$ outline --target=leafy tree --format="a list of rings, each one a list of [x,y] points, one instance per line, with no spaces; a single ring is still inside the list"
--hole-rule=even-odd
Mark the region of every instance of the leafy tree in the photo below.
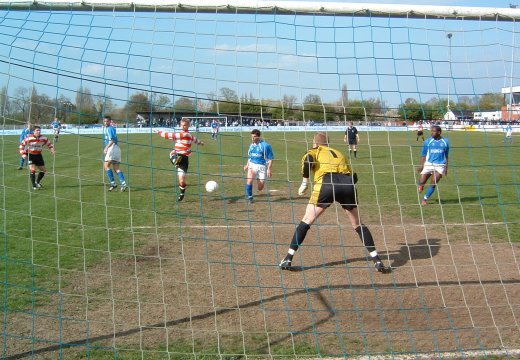
[[[221,97],[224,101],[233,102],[238,102],[238,96],[235,91],[226,87],[220,89]]]
[[[96,113],[98,118],[102,118],[103,116],[108,115],[113,113],[115,109],[115,105],[114,104],[110,98],[102,94],[99,94],[93,97],[94,101],[94,106],[96,110]]]
[[[54,104],[54,100],[50,99],[48,95],[44,94],[42,95],[38,95],[36,88],[33,88],[31,94],[31,105],[30,109],[31,117],[31,122],[34,124],[41,124],[45,123],[50,122],[52,118],[56,115],[55,110]]]
[[[125,105],[125,109],[128,114],[135,114],[139,112],[142,113],[148,113],[152,111],[152,108],[147,94],[143,92],[139,92],[131,95],[129,99]]]
[[[345,116],[347,121],[365,121],[366,119],[365,115],[367,114],[367,110],[363,105],[363,103],[359,100],[351,100],[346,104],[345,111]]]
[[[152,93],[151,98],[151,102],[153,111],[163,111],[167,110],[170,104],[170,100],[168,96],[161,94]]]
[[[180,98],[176,100],[175,105],[174,107],[175,111],[194,111],[197,109],[195,100],[185,97],[180,97]]]
[[[77,107],[76,117],[77,123],[81,124],[85,124],[98,123],[100,119],[99,120],[99,115],[95,105],[94,99],[89,88],[87,87],[80,87],[76,93],[76,109]]]
[[[412,98],[408,98],[399,108],[399,114],[404,120],[409,121],[419,121],[425,119],[425,115],[422,104],[418,103],[416,99]]]
[[[433,97],[425,103],[421,105],[424,111],[424,116],[425,114],[424,120],[431,120],[438,119],[442,119],[447,110],[447,98],[442,98],[440,99],[436,97]]]
[[[211,112],[217,113],[224,114],[224,113],[235,114],[239,113],[239,100],[238,96],[234,90],[225,87],[220,89],[220,95],[221,93],[220,99],[214,99],[211,108]]]
[[[253,98],[252,94],[251,93],[249,97],[245,96],[242,97],[240,103],[240,111],[242,114],[249,113],[255,113],[259,114],[262,112],[262,108],[260,105],[259,101]]]
[[[325,110],[320,96],[315,94],[310,94],[305,97],[303,107],[302,120],[308,121],[316,121],[321,122],[325,121]]]
[[[30,93],[28,88],[22,87],[18,87],[15,91],[12,102],[13,108],[13,117],[22,122],[26,122],[29,118],[30,104]]]
[[[489,111],[500,110],[503,104],[503,95],[499,93],[485,93],[480,97],[479,106],[479,110],[482,111]]]
[[[297,99],[296,96],[292,95],[284,95],[282,99],[283,113],[279,118],[283,118],[289,120],[293,120],[296,118],[296,114],[299,110],[299,108],[296,103]]]
[[[3,117],[3,118],[6,123],[12,118],[11,114],[11,110],[10,101],[8,95],[7,88],[8,87],[4,86],[0,89],[0,113]]]

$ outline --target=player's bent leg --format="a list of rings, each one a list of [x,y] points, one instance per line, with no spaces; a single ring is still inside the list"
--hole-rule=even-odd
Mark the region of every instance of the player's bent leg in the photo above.
[[[322,214],[325,209],[318,207],[313,204],[308,204],[306,210],[304,217],[295,230],[288,251],[287,255],[283,258],[279,265],[282,270],[292,270],[292,260],[295,253],[303,242],[309,229],[316,219]]]
[[[258,191],[262,191],[264,189],[265,185],[265,180],[258,180],[257,187]]]
[[[30,176],[31,184],[34,190],[37,190],[38,188],[36,184],[36,170],[32,168],[30,170]]]
[[[253,181],[255,177],[255,174],[253,170],[248,168],[246,182],[245,187],[245,191],[246,199],[250,201],[254,200],[253,199]]]
[[[38,188],[42,188],[41,182],[43,178],[44,177],[46,172],[46,168],[44,166],[40,166],[39,169],[40,170],[37,177],[36,182],[36,187]]]
[[[288,251],[287,255],[280,261],[279,267],[283,270],[292,270],[292,260],[295,253],[303,242],[309,229],[310,229],[310,225],[302,221],[301,221],[295,230]]]
[[[185,177],[186,179],[185,172],[181,169],[179,167],[178,171],[179,189],[178,201],[182,201],[184,198],[187,185],[186,186]]]
[[[386,267],[378,255],[372,235],[370,231],[366,225],[362,224],[355,228],[355,229],[363,244],[369,253],[372,260],[377,271],[383,273],[387,273],[391,272],[391,269]]]

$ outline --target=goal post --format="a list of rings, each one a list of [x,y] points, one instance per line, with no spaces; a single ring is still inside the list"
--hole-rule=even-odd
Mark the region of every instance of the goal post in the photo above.
[[[0,1],[0,259],[1,358],[225,359],[290,359],[313,358],[374,359],[519,357],[520,321],[519,309],[520,203],[517,112],[520,81],[520,8],[374,4],[327,1],[108,1],[104,0]],[[56,114],[67,126],[67,136],[60,138],[54,155],[44,146],[40,165],[30,170],[18,170],[20,130],[8,126],[34,120],[48,125]],[[355,204],[323,203],[317,189],[337,194],[338,187],[320,183],[306,167],[321,171],[313,157],[319,153],[344,173],[347,162],[360,181],[341,187],[356,196]],[[447,172],[419,185],[424,142],[450,143]],[[170,135],[182,118],[198,123],[197,144]],[[274,158],[263,176],[263,164],[258,164],[258,179],[249,170],[252,155],[267,156],[272,148]],[[122,156],[107,169],[104,150],[109,141],[117,142]],[[380,259],[393,270],[383,274],[373,265],[372,239]],[[172,164],[167,156],[175,145],[187,155]],[[432,125],[441,125],[442,139],[430,140]],[[293,255],[290,271],[279,265],[287,254]],[[117,137],[101,121],[110,115]],[[31,181],[38,176],[43,188],[34,190]],[[215,118],[224,134],[210,128]],[[326,139],[327,144],[315,144],[315,139]],[[320,211],[314,222],[312,210]]]

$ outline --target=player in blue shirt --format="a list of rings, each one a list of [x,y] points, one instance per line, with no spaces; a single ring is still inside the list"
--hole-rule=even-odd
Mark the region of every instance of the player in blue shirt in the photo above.
[[[219,129],[220,124],[219,123],[216,119],[213,119],[211,123],[212,133],[212,138],[213,140],[217,140]]]
[[[123,173],[119,168],[121,160],[121,153],[115,128],[112,125],[112,121],[110,116],[105,116],[103,120],[104,125],[103,129],[104,145],[105,143],[104,152],[105,156],[104,161],[104,169],[110,182],[109,191],[113,191],[117,187],[112,170],[110,167],[111,165],[116,172],[121,186],[121,192],[124,192],[128,188]]]
[[[440,126],[434,125],[431,129],[431,138],[426,140],[424,143],[421,154],[421,164],[419,171],[421,175],[418,184],[418,191],[422,192],[424,185],[433,174],[429,187],[421,202],[421,205],[426,205],[428,200],[435,190],[436,186],[443,176],[447,175],[448,168],[449,140],[441,137],[442,130]]]
[[[509,124],[505,127],[504,131],[505,131],[504,143],[508,142],[510,143],[514,142],[513,141],[512,135],[513,129],[511,124]]]
[[[22,144],[23,140],[29,135],[33,133],[31,127],[30,123],[27,123],[26,127],[23,129],[20,135],[19,140],[19,145]],[[22,170],[24,166],[25,160],[26,159],[22,156],[21,156],[19,161],[19,165],[18,170]]]
[[[61,128],[61,123],[56,116],[54,119],[51,123],[51,128],[53,129],[54,135],[54,142],[57,142],[58,140]]]
[[[257,129],[252,129],[251,134],[252,142],[248,151],[248,160],[243,170],[247,172],[245,190],[247,199],[252,202],[253,198],[253,181],[256,177],[257,181],[258,192],[264,189],[266,178],[270,178],[272,175],[272,163],[274,156],[271,145],[260,138],[261,132]]]

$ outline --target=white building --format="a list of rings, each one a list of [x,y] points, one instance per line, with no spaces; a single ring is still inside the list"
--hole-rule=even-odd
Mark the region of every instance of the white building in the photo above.
[[[499,121],[501,120],[502,112],[500,111],[483,111],[481,112],[474,112],[473,115],[474,120],[479,121]]]

